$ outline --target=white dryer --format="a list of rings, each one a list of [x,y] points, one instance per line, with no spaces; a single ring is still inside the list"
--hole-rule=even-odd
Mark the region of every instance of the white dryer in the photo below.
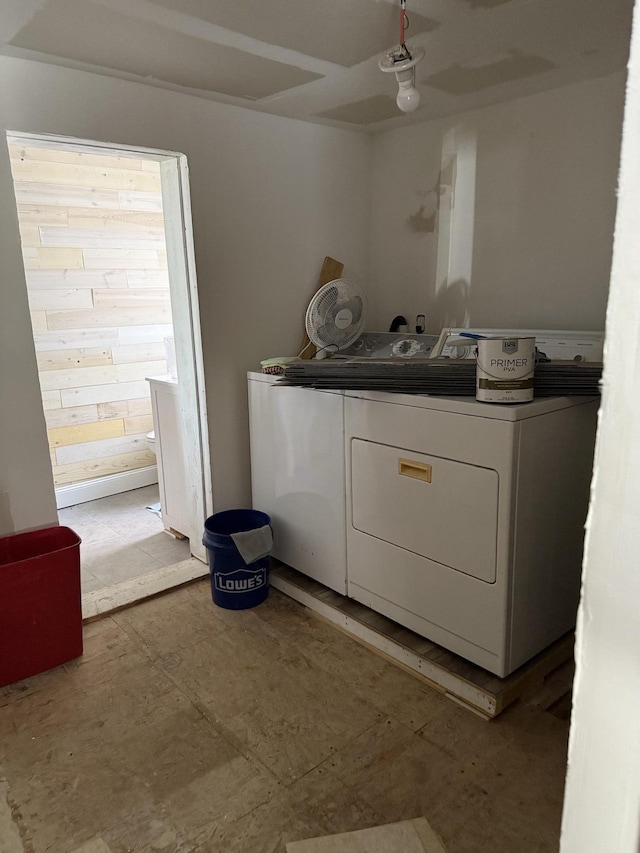
[[[346,391],[345,396],[345,431],[347,498],[348,595],[502,678],[574,627],[579,596],[584,524],[587,512],[599,399],[572,397],[538,399],[526,404],[504,406],[478,402],[471,398],[449,398]]]

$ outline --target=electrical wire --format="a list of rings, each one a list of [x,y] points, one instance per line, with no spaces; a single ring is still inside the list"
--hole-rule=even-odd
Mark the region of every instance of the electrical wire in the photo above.
[[[409,19],[406,13],[406,0],[400,0],[400,24],[399,31],[400,45],[398,50],[393,56],[394,61],[403,61],[407,59],[411,59],[412,55],[405,43],[406,34],[405,34],[410,25]]]
[[[303,353],[311,346],[312,346],[313,342],[309,341],[305,347],[298,353],[297,358],[298,358],[302,357]]]
[[[317,354],[322,351],[331,347],[335,347],[335,352],[339,352],[339,346],[336,344],[328,344],[324,346],[317,349],[315,354],[313,358],[317,357]],[[301,358],[303,354],[313,343],[312,341],[309,341],[305,347],[298,353],[297,358]]]
[[[328,349],[331,347],[335,347],[334,353],[339,351],[339,346],[336,344],[328,344],[318,349],[317,350],[315,355],[314,358],[317,358],[318,353],[322,352],[323,350]]]
[[[405,31],[408,26],[408,22],[406,14],[406,0],[400,0],[400,46],[405,48]]]

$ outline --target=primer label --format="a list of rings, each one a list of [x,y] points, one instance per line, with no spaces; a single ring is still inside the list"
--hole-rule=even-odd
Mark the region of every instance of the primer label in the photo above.
[[[533,398],[535,353],[535,337],[517,338],[487,338],[478,340],[476,399],[483,402],[512,403],[530,402]]]

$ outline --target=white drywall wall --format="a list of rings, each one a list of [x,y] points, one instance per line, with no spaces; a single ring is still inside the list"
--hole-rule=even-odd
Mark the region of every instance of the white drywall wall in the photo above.
[[[330,255],[344,262],[346,274],[362,281],[368,272],[370,139],[365,135],[272,116],[130,82],[14,58],[0,57],[0,131],[42,132],[182,152],[188,157],[205,366],[215,509],[250,505],[246,371],[267,356],[296,354],[302,337],[304,310],[317,281],[324,256]],[[0,147],[0,265],[3,283],[2,335],[0,345],[3,380],[9,383],[1,408],[0,491],[11,492],[12,515],[3,524],[8,531],[47,522],[56,517],[43,420],[38,401],[38,383],[27,306],[8,157],[3,143]],[[6,377],[8,364],[14,376]]]
[[[582,599],[580,607],[576,643],[576,674],[561,847],[562,853],[637,853],[640,849],[640,374],[638,347],[640,323],[640,1],[636,1],[623,136],[619,193],[610,294],[607,312],[604,385],[585,550]]]
[[[442,325],[500,326],[603,329],[612,247],[625,75],[620,73],[497,105],[481,110],[396,130],[375,137],[372,177],[372,238],[370,287],[373,305],[372,328],[385,329],[395,314],[404,314],[412,325],[418,312],[426,314],[428,331],[438,331]],[[449,212],[452,148],[459,152],[453,212]],[[439,197],[442,202],[437,223],[432,218]],[[449,281],[447,277],[448,249],[452,251]],[[469,186],[475,172],[475,187]]]

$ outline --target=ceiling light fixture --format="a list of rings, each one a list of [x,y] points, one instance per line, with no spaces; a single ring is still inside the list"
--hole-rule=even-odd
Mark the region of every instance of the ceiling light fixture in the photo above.
[[[420,105],[420,94],[415,85],[415,66],[424,56],[424,50],[419,48],[410,53],[405,43],[405,32],[409,25],[406,13],[406,0],[400,0],[400,45],[380,58],[378,64],[380,70],[386,73],[393,72],[396,76],[399,88],[396,103],[400,110],[404,112],[413,112]]]

